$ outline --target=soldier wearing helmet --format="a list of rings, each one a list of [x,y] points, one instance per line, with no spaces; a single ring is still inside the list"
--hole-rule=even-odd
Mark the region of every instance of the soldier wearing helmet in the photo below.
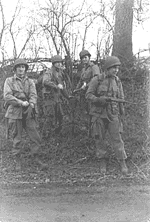
[[[62,63],[63,61],[61,56],[57,55],[56,55],[51,58],[52,65],[51,69],[47,69],[45,73],[44,72],[42,81],[43,89],[44,109],[44,113],[46,117],[48,120],[49,127],[51,127],[51,129],[55,129],[56,133],[60,131],[62,127],[63,117],[62,100],[61,98],[62,96],[66,98],[67,99],[69,99],[69,97],[68,93],[66,89],[66,85],[64,75]]]
[[[14,63],[13,68],[14,76],[10,77],[5,80],[4,87],[4,98],[6,110],[5,118],[6,116],[7,122],[8,131],[12,132],[13,143],[12,154],[14,158],[16,170],[21,170],[21,150],[23,146],[22,143],[22,132],[24,128],[30,138],[33,144],[31,151],[31,155],[34,156],[34,159],[38,160],[38,156],[37,152],[39,148],[41,143],[41,139],[39,134],[36,128],[35,115],[36,111],[37,95],[35,85],[33,81],[27,77],[28,63],[23,59],[17,59]]]
[[[24,65],[25,67],[25,71],[27,71],[29,66],[28,65],[26,61],[24,60],[26,59],[18,59],[16,60],[15,61],[13,67],[13,71],[16,71],[17,66]]]
[[[105,72],[100,78],[97,76],[92,79],[90,83],[86,94],[86,98],[91,102],[91,106],[90,113],[92,116],[92,134],[95,141],[96,151],[96,155],[98,159],[99,157],[101,172],[106,174],[106,166],[108,155],[107,148],[105,142],[105,135],[108,130],[111,140],[111,144],[114,150],[121,169],[121,172],[126,174],[128,173],[128,169],[126,165],[125,159],[127,158],[126,153],[124,147],[124,143],[121,137],[122,129],[122,125],[121,121],[120,116],[124,115],[124,108],[122,103],[115,102],[110,100],[110,98],[116,98],[124,99],[124,95],[122,85],[120,80],[117,75],[121,64],[119,59],[114,56],[110,56],[106,58],[104,66]]]
[[[57,64],[58,66],[59,64],[60,68],[63,61],[61,56],[60,55],[56,55],[52,57],[51,60],[51,61],[54,66],[55,63],[59,63]]]
[[[92,62],[90,60],[91,55],[88,50],[82,50],[79,54],[82,66],[83,67],[81,71],[81,75],[78,83],[76,87],[75,92],[81,89],[80,99],[81,103],[81,107],[87,111],[88,113],[89,109],[89,102],[88,104],[85,100],[85,94],[91,80],[94,76],[99,76],[100,74],[100,72],[99,67]]]
[[[121,64],[120,59],[119,61],[118,57],[114,56],[111,56],[107,57],[107,58],[105,62],[104,69],[107,70],[111,68],[111,67],[120,66]]]
[[[82,50],[79,54],[81,62],[83,66],[83,68],[81,72],[81,76],[76,88],[76,89],[83,88],[81,89],[86,90],[88,87],[88,85],[91,79],[95,76],[100,75],[100,72],[99,67],[92,62],[90,60],[91,55],[88,50]]]

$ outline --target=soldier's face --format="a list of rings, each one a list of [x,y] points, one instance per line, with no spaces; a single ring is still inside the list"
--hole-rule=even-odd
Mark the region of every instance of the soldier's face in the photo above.
[[[107,70],[107,75],[110,76],[116,76],[119,70],[119,66],[114,66],[110,68]]]
[[[56,62],[55,64],[54,62],[54,67],[57,68],[62,68],[62,62]]]
[[[89,56],[87,55],[85,56],[81,59],[81,60],[83,64],[88,64],[90,60]]]
[[[16,75],[21,78],[24,77],[25,73],[26,73],[26,69],[25,65],[21,64],[17,66],[16,69]]]

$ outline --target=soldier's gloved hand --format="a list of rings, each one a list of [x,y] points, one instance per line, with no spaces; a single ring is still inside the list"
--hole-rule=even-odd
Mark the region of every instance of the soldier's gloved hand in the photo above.
[[[58,84],[58,88],[61,89],[63,89],[63,85],[62,84]]]
[[[29,106],[29,102],[27,101],[22,101],[22,104],[20,104],[24,107],[25,107]]]
[[[96,97],[94,101],[95,105],[102,105],[103,106],[107,103],[106,98],[107,97]]]

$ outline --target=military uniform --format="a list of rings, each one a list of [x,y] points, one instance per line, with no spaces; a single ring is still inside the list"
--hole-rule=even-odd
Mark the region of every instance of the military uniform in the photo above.
[[[76,88],[78,89],[79,88],[85,83],[86,83],[88,89],[88,86],[91,79],[95,76],[100,75],[100,72],[99,67],[92,62],[89,62],[87,66],[85,68],[84,66],[81,72],[81,76]]]
[[[37,95],[35,85],[33,81],[27,77],[26,77],[22,80],[18,77],[15,75],[12,77],[7,78],[4,84],[4,99],[8,107],[6,111],[5,117],[8,119],[8,127],[12,133],[13,141],[13,149],[12,151],[14,155],[18,154],[21,150],[22,146],[21,144],[22,138],[21,139],[22,135],[23,128],[25,129],[27,133],[34,145],[33,149],[38,149],[40,145],[41,141],[39,134],[36,128],[36,123],[34,117],[35,116],[26,116],[25,118],[24,112],[24,108],[21,106],[20,101],[23,101],[28,100],[28,102],[33,104],[36,105],[37,97]]]
[[[37,94],[35,85],[33,81],[27,77],[26,72],[28,68],[28,65],[24,59],[17,59],[14,64],[13,69],[15,73],[13,77],[10,77],[5,80],[4,87],[4,97],[6,112],[5,116],[7,121],[7,133],[9,133],[10,131],[13,141],[12,155],[15,163],[15,169],[20,171],[21,167],[21,152],[23,148],[22,139],[22,133],[24,128],[26,132],[33,144],[31,147],[30,155],[34,158],[34,161],[39,164],[43,167],[43,165],[39,159],[38,153],[41,143],[41,139],[36,127],[36,121],[35,117],[37,112],[36,108],[37,98]]]
[[[81,74],[81,76],[76,88],[77,89],[81,88],[85,83],[85,89],[81,92],[80,97],[80,102],[81,106],[85,111],[86,109],[88,113],[89,112],[89,108],[90,104],[85,100],[85,94],[91,80],[94,76],[100,76],[100,72],[99,67],[92,62],[90,62],[82,69]]]
[[[62,69],[56,69],[53,65],[52,68],[48,70],[43,74],[43,78],[42,82],[43,86],[43,90],[44,108],[44,112],[47,119],[48,117],[48,121],[51,126],[52,127],[56,128],[57,126],[61,128],[62,126],[63,117],[62,100],[62,96],[63,96],[68,99],[69,97],[67,93],[63,75]],[[60,89],[58,86],[59,84],[64,88]]]
[[[124,143],[121,137],[122,126],[121,121],[119,117],[120,113],[124,112],[123,104],[119,104],[116,102],[110,102],[103,105],[99,103],[97,103],[97,98],[106,97],[120,98],[123,99],[124,95],[121,82],[117,76],[110,77],[106,76],[104,76],[100,78],[98,77],[94,77],[90,83],[86,94],[86,97],[91,103],[90,115],[92,115],[92,134],[95,139],[96,147],[96,154],[98,158],[107,158],[108,156],[107,150],[106,148],[105,141],[104,143],[106,131],[108,131],[110,136],[111,141],[111,145],[113,146],[116,156],[118,160],[126,159],[126,154],[124,148]]]

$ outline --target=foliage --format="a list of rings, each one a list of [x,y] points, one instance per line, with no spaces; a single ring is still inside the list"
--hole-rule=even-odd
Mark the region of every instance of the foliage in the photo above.
[[[52,130],[48,124],[48,121],[44,115],[43,109],[43,100],[39,98],[41,98],[41,89],[42,88],[38,87],[38,101],[39,113],[38,124],[41,135],[42,134],[44,146],[49,153],[49,157],[54,160],[55,158],[64,161],[76,161],[74,160],[83,157],[93,155],[94,150],[94,146],[93,141],[89,139],[88,135],[89,127],[89,117],[87,113],[85,100],[79,95],[76,96],[76,104],[69,104],[65,99],[63,100],[64,116],[63,128],[59,135]],[[125,105],[126,115],[124,121],[124,129],[123,138],[125,142],[125,147],[127,151],[129,157],[134,159],[141,157],[145,158],[149,157],[149,153],[148,148],[150,147],[145,147],[149,138],[148,129],[148,96],[149,78],[148,73],[149,73],[144,61],[139,60],[132,69],[126,73],[131,73],[130,77],[124,78],[125,74],[121,77],[125,94],[125,99],[130,101],[136,103],[136,105],[128,104]],[[1,75],[1,82],[4,82],[5,76]],[[113,153],[111,150],[111,154],[113,157]],[[2,113],[5,112],[1,109]],[[109,139],[108,142],[109,145]]]
[[[121,184],[126,182],[127,184],[140,183],[142,184],[149,181],[150,175],[149,167],[150,159],[150,151],[149,153],[150,140],[148,120],[148,105],[147,101],[149,100],[148,90],[149,84],[149,71],[144,60],[138,60],[130,71],[126,68],[127,73],[131,72],[130,79],[128,74],[127,78],[123,78],[126,75],[123,75],[122,79],[126,100],[137,103],[138,105],[126,104],[125,108],[126,112],[124,123],[124,129],[123,138],[128,157],[128,161],[127,161],[131,174],[129,177],[122,181],[116,161],[114,159],[114,155],[108,136],[107,145],[110,152],[110,158],[108,168],[108,174],[104,176],[99,173],[99,163],[95,157],[94,152],[95,147],[92,139],[88,137],[89,119],[86,111],[85,110],[86,104],[84,100],[80,101],[80,95],[76,96],[77,102],[75,107],[71,107],[69,103],[65,100],[63,102],[64,114],[65,112],[63,127],[60,133],[57,133],[50,128],[46,118],[42,112],[42,102],[39,87],[38,89],[39,101],[38,105],[41,109],[39,110],[38,127],[43,139],[41,149],[39,152],[40,157],[43,162],[47,164],[47,168],[41,170],[40,166],[36,165],[30,155],[30,149],[32,145],[24,133],[23,137],[24,141],[22,155],[22,164],[24,168],[24,172],[13,174],[13,161],[11,155],[11,150],[12,142],[10,138],[7,142],[5,139],[4,110],[1,114],[0,132],[1,144],[0,152],[1,156],[0,162],[1,166],[1,174],[3,182],[26,183],[34,182],[41,183],[49,183],[71,185],[87,185],[88,187],[101,184],[106,186],[110,184]],[[0,75],[3,82],[6,77],[5,75]],[[47,125],[43,130],[44,122],[47,122]],[[71,117],[74,111],[74,118]]]

